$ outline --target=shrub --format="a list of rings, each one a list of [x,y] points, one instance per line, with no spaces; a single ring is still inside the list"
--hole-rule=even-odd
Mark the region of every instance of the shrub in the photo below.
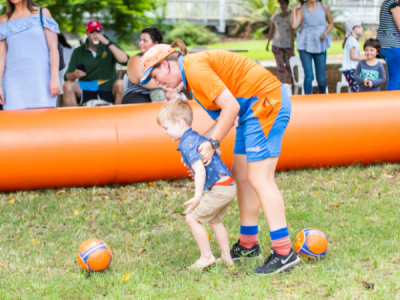
[[[203,45],[212,44],[218,42],[218,38],[215,33],[211,32],[207,27],[203,26],[196,26],[192,24],[184,22],[186,23],[180,23],[175,26],[175,28],[168,32],[164,38],[166,43],[172,43],[176,39],[180,39],[188,46],[195,44],[199,45]]]

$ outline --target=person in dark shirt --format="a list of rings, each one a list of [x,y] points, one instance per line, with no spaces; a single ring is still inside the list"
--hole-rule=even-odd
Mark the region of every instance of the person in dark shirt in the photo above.
[[[117,44],[113,42],[104,35],[102,26],[97,20],[92,20],[87,24],[86,33],[88,37],[85,43],[75,49],[72,54],[68,68],[64,77],[65,81],[63,86],[64,94],[64,106],[75,106],[94,99],[101,99],[116,104],[121,104],[124,92],[123,80],[117,80],[116,68],[116,64],[127,65],[129,57]],[[75,79],[79,79],[76,83]]]
[[[206,229],[199,223],[208,223],[215,235],[221,250],[221,260],[230,266],[234,264],[230,252],[228,236],[225,226],[222,223],[222,218],[228,207],[236,196],[236,184],[231,175],[230,171],[220,158],[218,153],[214,153],[211,162],[208,166],[203,166],[202,157],[198,151],[198,147],[208,140],[191,129],[193,114],[192,110],[188,102],[180,99],[176,99],[164,104],[157,116],[157,123],[165,129],[165,133],[171,137],[174,141],[180,140],[178,149],[182,156],[182,160],[192,171],[194,175],[195,185],[195,196],[184,204],[189,206],[185,212],[186,220],[200,249],[201,257],[189,268],[196,269],[203,269],[215,263],[216,260],[212,253],[210,246]],[[203,190],[205,191],[204,197]]]

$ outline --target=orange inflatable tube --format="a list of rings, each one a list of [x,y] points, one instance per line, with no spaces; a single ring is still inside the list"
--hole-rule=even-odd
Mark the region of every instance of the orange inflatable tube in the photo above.
[[[187,169],[180,163],[180,154],[176,149],[179,142],[173,142],[156,123],[156,116],[162,104],[140,104],[136,105],[107,107],[5,111],[0,112],[0,134],[2,158],[0,160],[0,191],[117,184],[186,177]],[[379,162],[400,162],[400,92],[342,94],[299,96],[292,97],[293,108],[291,120],[284,136],[281,157],[278,164],[278,170],[327,167],[357,163],[368,164]],[[203,133],[213,122],[197,103],[191,102],[194,112],[194,129]],[[233,128],[222,144],[223,160],[229,167],[232,161],[235,132]]]

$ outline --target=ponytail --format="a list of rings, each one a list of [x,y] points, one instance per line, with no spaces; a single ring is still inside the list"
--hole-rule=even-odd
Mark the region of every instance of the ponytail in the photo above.
[[[188,53],[187,47],[186,46],[182,40],[178,39],[177,39],[172,42],[171,47],[178,47],[180,51],[179,55],[180,54],[187,55]]]
[[[346,41],[347,41],[348,37],[346,37],[342,45],[343,50],[344,49]]]

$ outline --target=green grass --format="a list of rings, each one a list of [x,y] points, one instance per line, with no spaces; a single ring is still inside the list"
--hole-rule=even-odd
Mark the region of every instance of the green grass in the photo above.
[[[218,49],[241,50],[248,50],[248,52],[239,53],[252,59],[263,60],[274,60],[273,52],[272,54],[271,50],[272,44],[270,44],[270,50],[268,53],[265,49],[266,45],[266,41],[262,40],[251,40],[249,41],[235,42],[219,43],[205,46],[210,49]],[[342,45],[343,41],[335,41],[331,43],[331,47],[328,51],[328,55],[339,54],[343,53]],[[127,52],[130,55],[135,55],[138,51],[131,50]],[[360,45],[360,49],[362,49],[362,45]],[[297,50],[296,55],[298,56]],[[193,48],[192,46],[188,48]]]
[[[253,276],[252,269],[262,261],[241,261],[232,269],[219,264],[203,272],[191,272],[184,269],[198,258],[199,251],[182,215],[184,201],[193,195],[193,182],[187,180],[155,182],[155,186],[144,183],[129,185],[125,187],[113,186],[90,188],[68,188],[65,194],[56,195],[57,190],[30,191],[0,194],[0,299],[231,299],[400,299],[399,203],[400,197],[400,164],[389,164],[377,166],[338,168],[294,171],[277,173],[277,183],[284,196],[292,242],[300,230],[309,227],[321,228],[329,238],[330,246],[326,257],[317,261],[302,260],[291,272],[267,277]],[[77,266],[76,253],[80,243],[89,238],[103,238],[113,249],[113,262],[105,272],[88,275]],[[237,202],[233,202],[224,218],[232,244],[239,236],[239,216]],[[271,247],[266,221],[260,211],[260,242],[265,255]],[[215,238],[211,235],[211,244],[215,256],[220,254]],[[125,282],[120,279],[126,274],[132,275]],[[13,204],[7,203],[11,198],[16,200]],[[147,250],[138,255],[140,248]],[[371,282],[375,287],[369,288]]]

